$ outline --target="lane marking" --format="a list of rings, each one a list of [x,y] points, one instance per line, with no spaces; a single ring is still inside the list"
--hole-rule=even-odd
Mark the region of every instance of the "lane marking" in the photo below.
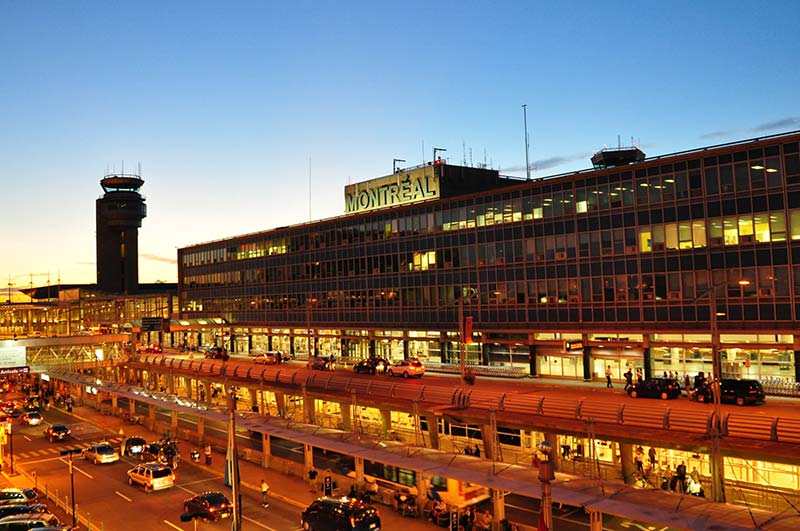
[[[22,437],[27,441],[29,442],[33,440],[29,437],[30,436],[25,435]]]
[[[184,531],[183,530],[182,528],[177,526],[166,520],[163,520],[163,524],[164,523],[171,527],[180,531]]]
[[[261,523],[253,519],[246,516],[242,516],[242,519],[252,523],[270,531],[276,531],[276,530]]]
[[[129,502],[132,502],[132,499],[124,495],[118,491],[115,491],[116,494],[122,498]]]

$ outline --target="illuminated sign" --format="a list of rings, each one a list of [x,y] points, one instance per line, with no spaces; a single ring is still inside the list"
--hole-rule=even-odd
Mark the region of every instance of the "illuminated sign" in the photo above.
[[[26,359],[26,350],[24,346],[17,346],[5,347],[0,347],[0,369],[5,368],[15,368],[27,366]]]
[[[427,166],[405,172],[401,172],[388,176],[364,182],[346,186],[345,192],[346,214],[363,212],[417,202],[435,199],[440,196],[439,180],[431,166]]]

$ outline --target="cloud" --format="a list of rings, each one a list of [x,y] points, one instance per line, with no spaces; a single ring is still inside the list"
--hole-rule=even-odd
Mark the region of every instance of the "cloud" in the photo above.
[[[140,253],[140,258],[152,261],[160,262],[170,264],[177,265],[177,258],[164,257],[145,253]]]
[[[757,132],[771,131],[778,129],[784,130],[796,127],[800,125],[800,117],[788,117],[776,121],[764,123],[752,128],[752,131]]]
[[[531,162],[531,171],[543,171],[569,163],[578,160],[583,160],[588,162],[590,160],[591,154],[582,153],[566,156],[558,156],[537,160]],[[502,172],[525,172],[525,166],[519,165],[502,168]]]
[[[720,131],[715,131],[704,134],[699,136],[699,139],[707,140],[712,139],[729,137],[737,133],[742,131],[740,130],[718,130]]]

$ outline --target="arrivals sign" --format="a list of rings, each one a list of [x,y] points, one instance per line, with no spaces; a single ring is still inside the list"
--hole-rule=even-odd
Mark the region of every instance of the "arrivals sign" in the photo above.
[[[23,346],[0,346],[0,369],[17,368],[26,366],[26,348]]]
[[[399,172],[389,176],[346,186],[345,192],[346,214],[357,213],[435,199],[440,196],[439,178],[434,174],[434,166],[427,166],[407,171]]]

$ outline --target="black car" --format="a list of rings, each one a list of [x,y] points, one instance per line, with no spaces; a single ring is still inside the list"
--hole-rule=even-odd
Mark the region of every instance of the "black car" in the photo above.
[[[678,380],[667,378],[649,378],[640,383],[634,384],[627,389],[628,396],[635,398],[639,397],[668,399],[680,397],[682,387]]]
[[[0,518],[20,514],[41,513],[48,512],[47,506],[40,504],[34,504],[30,505],[22,504],[11,504],[9,505],[4,505],[0,506]]]
[[[193,515],[199,515],[206,520],[215,521],[225,518],[230,518],[232,513],[232,507],[230,502],[222,493],[214,491],[205,492],[184,500],[184,512]]]
[[[720,382],[721,393],[720,402],[736,403],[736,405],[755,404],[759,404],[765,402],[765,394],[761,385],[757,380],[747,379],[722,379]],[[713,384],[706,384],[694,389],[692,393],[692,398],[700,402],[713,402]]]
[[[301,525],[305,531],[379,531],[381,527],[380,515],[377,509],[373,506],[353,498],[341,498],[323,497],[317,499],[301,513]]]
[[[212,347],[205,351],[204,357],[208,359],[220,359],[226,361],[229,359],[229,355],[223,347]]]
[[[144,450],[147,445],[146,439],[139,437],[132,437],[126,440],[121,450],[123,455],[133,456],[137,456],[141,454]]]
[[[385,373],[386,369],[390,364],[385,358],[368,358],[360,361],[353,366],[354,373],[375,374],[381,374]]]
[[[65,440],[71,434],[71,430],[66,426],[62,424],[54,424],[44,429],[43,434],[45,438],[52,442],[56,441]]]

